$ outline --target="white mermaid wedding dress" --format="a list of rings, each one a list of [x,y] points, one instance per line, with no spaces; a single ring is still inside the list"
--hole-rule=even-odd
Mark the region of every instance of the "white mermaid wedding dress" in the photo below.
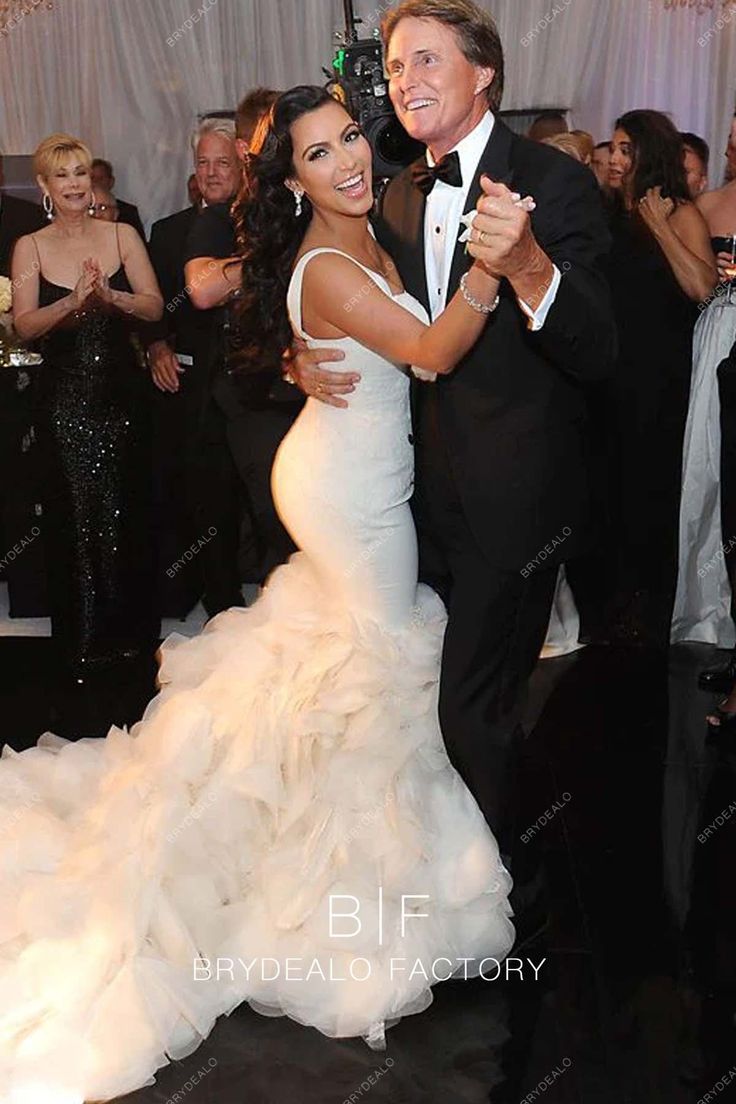
[[[484,958],[504,959],[514,942],[508,899],[510,882],[493,837],[472,797],[447,758],[437,721],[437,687],[445,614],[438,597],[417,584],[416,540],[409,505],[413,476],[408,377],[401,368],[344,338],[345,368],[363,376],[346,412],[309,400],[278,453],[272,482],[279,510],[301,551],[275,573],[255,606],[222,613],[196,639],[169,638],[162,649],[161,690],[129,733],[112,727],[106,739],[67,742],[48,734],[21,755],[6,747],[0,765],[0,1085],[11,1104],[70,1104],[114,1098],[151,1082],[159,1066],[194,1051],[219,1017],[245,1001],[263,1015],[286,1015],[333,1037],[360,1036],[380,1048],[386,1026],[431,1004],[431,985],[447,977],[476,975]],[[294,329],[301,332],[301,283],[309,253],[296,268],[288,296]],[[401,305],[426,319],[421,305],[405,292]]]

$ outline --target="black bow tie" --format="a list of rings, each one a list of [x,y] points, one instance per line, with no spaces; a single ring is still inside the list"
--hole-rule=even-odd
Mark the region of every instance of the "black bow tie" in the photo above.
[[[438,164],[433,167],[424,162],[415,166],[412,171],[413,182],[421,191],[425,197],[429,196],[437,180],[442,181],[453,187],[461,188],[463,184],[459,155],[457,151],[453,151],[442,158]]]

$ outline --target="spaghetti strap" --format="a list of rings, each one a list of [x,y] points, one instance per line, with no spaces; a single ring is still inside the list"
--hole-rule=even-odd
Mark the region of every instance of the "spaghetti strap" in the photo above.
[[[32,233],[30,236],[33,243],[36,254],[38,265],[39,270],[39,274],[41,274],[41,261],[39,248],[36,239],[35,233]]]
[[[118,222],[114,222],[116,240],[118,252],[119,262],[119,266],[122,266],[123,261],[121,252],[119,236],[119,226]]]
[[[333,248],[323,247],[314,249],[303,255],[294,268],[287,296],[287,306],[293,330],[300,338],[304,339],[308,337],[302,329],[303,322],[302,313],[302,292],[304,273],[309,262],[318,255],[330,253],[345,257],[351,261],[373,279],[384,284],[388,290],[387,294],[392,297],[390,286],[382,274],[367,267],[346,252]]]

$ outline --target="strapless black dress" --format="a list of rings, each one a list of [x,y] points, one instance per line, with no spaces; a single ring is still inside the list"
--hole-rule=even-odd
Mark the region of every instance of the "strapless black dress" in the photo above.
[[[53,637],[63,663],[77,675],[149,649],[159,630],[153,615],[153,569],[150,503],[151,480],[148,381],[135,356],[128,318],[98,302],[59,325],[39,342],[44,361],[36,422],[44,474],[43,529],[47,557]],[[47,306],[69,294],[69,289],[52,283],[40,275],[39,306]],[[122,267],[109,280],[113,290],[131,291]]]

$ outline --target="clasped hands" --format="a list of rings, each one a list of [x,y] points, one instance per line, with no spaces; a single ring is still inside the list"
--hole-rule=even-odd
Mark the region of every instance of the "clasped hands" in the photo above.
[[[505,278],[512,282],[522,273],[528,270],[540,248],[533,234],[530,215],[537,208],[534,199],[511,191],[505,184],[492,181],[488,176],[482,175],[480,182],[483,193],[474,212],[460,220],[468,228],[459,241],[465,241],[467,252],[491,274],[499,279]]]
[[[114,292],[110,289],[109,280],[96,259],[89,257],[84,260],[82,266],[82,272],[72,293],[72,302],[75,310],[82,310],[89,299],[93,297],[104,304],[111,305],[114,301]]]

